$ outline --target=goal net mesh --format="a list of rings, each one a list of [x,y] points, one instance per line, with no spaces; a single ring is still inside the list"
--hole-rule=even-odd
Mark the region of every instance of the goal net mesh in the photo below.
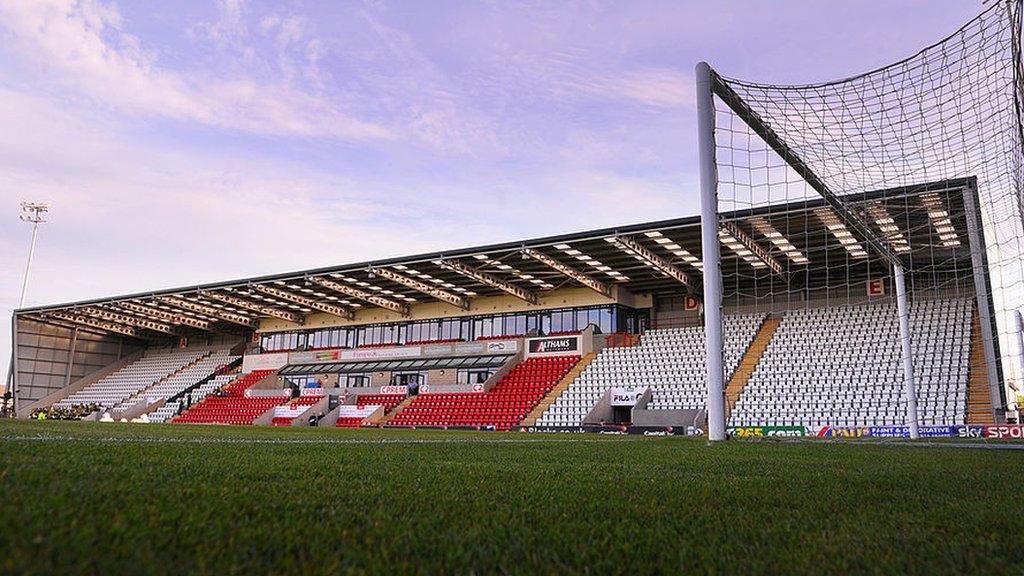
[[[780,424],[865,426],[904,423],[906,409],[892,263],[899,262],[905,270],[911,313],[911,337],[921,424],[964,424],[971,410],[984,412],[986,392],[994,413],[1013,408],[1022,377],[1014,312],[1024,305],[1024,261],[1022,257],[1022,88],[1020,58],[1021,0],[997,2],[947,38],[900,62],[844,80],[804,85],[770,85],[713,74],[719,230],[726,348],[731,344],[730,317],[751,312],[780,319],[773,336],[739,398],[727,398],[730,426]],[[738,368],[726,361],[726,383]]]

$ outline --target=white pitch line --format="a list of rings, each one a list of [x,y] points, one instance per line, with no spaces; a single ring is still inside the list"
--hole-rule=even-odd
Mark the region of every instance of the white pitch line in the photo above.
[[[294,439],[274,438],[265,439],[257,438],[200,438],[126,437],[108,436],[98,437],[39,434],[37,435],[0,435],[0,441],[25,442],[89,442],[109,444],[126,444],[130,443],[151,444],[247,444],[292,445],[314,444],[331,445],[431,445],[454,444],[536,444],[598,442],[604,441],[596,438],[573,437],[521,439],[499,438],[490,439],[464,438],[432,439],[393,439],[389,438],[373,439],[339,438],[335,439],[329,438]]]

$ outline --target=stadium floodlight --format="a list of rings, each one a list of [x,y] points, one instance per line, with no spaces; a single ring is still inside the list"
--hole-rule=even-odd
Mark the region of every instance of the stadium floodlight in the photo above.
[[[201,291],[200,295],[204,297],[219,301],[235,307],[248,310],[267,316],[274,317],[298,324],[304,324],[305,318],[302,314],[281,310],[275,307],[254,303],[238,297],[220,292],[214,291]]]
[[[242,314],[238,314],[211,306],[194,302],[183,297],[171,296],[160,296],[157,299],[171,306],[205,315],[236,324],[249,328],[253,328],[257,326],[257,322],[251,318]]]
[[[904,235],[892,216],[881,202],[877,202],[868,206],[867,210],[869,215],[874,219],[877,226],[881,230],[896,252],[901,254],[911,252],[911,248],[907,239]]]
[[[309,282],[345,295],[354,298],[362,300],[383,308],[397,313],[404,317],[410,316],[410,309],[408,305],[391,300],[354,287],[346,285],[328,278],[311,276],[307,279]]]
[[[676,280],[688,288],[695,288],[696,286],[686,273],[679,269],[666,259],[661,257],[642,245],[634,238],[627,236],[616,236],[605,239],[610,243],[613,243],[623,251],[629,254],[634,255],[652,267],[660,271],[666,275]]]
[[[131,316],[119,313],[99,307],[90,307],[82,310],[82,312],[90,316],[126,325],[168,334],[177,334],[177,331],[172,327],[168,325],[148,319]]]
[[[44,216],[49,210],[49,204],[41,203],[21,202],[22,213],[19,219],[32,224],[32,233],[29,252],[18,306],[20,309],[24,306],[32,263],[35,249],[38,231],[38,225],[46,221]]]
[[[470,306],[470,301],[469,299],[403,275],[386,268],[372,268],[367,271],[371,276],[375,275],[405,286],[437,299],[448,303],[465,310],[469,310]]]
[[[507,281],[467,265],[458,260],[439,260],[434,263],[441,267],[502,291],[526,302],[535,305],[539,303],[539,298],[535,292],[526,289]]]
[[[325,303],[315,299],[300,295],[269,285],[255,284],[249,287],[258,292],[283,300],[292,302],[306,307],[333,315],[348,320],[352,320],[356,317],[354,311],[343,306],[329,303]]]
[[[210,323],[209,321],[191,317],[183,314],[172,312],[151,306],[144,305],[134,302],[115,302],[116,306],[123,309],[147,316],[159,319],[177,325],[183,325],[203,330],[210,330]]]
[[[522,252],[523,258],[533,259],[557,271],[575,281],[609,298],[612,292],[611,287],[607,284],[599,281],[549,256],[531,248],[523,247]]]
[[[648,231],[643,234],[654,242],[658,247],[671,253],[693,267],[700,271],[704,271],[700,259],[671,239],[663,234],[659,231]]]
[[[921,200],[927,210],[928,216],[940,238],[943,246],[950,248],[957,247],[961,244],[956,233],[949,214],[943,207],[941,201],[936,193],[933,192],[922,195]]]

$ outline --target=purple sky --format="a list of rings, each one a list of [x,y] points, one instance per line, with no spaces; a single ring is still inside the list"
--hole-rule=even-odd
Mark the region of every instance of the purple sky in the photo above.
[[[20,201],[49,201],[54,211],[42,230],[27,304],[46,304],[591,228],[692,214],[697,210],[692,69],[703,58],[725,75],[763,81],[799,83],[845,77],[904,57],[952,32],[983,8],[972,1],[604,2],[254,2],[231,0],[215,3],[6,0],[0,3],[0,216],[0,310],[7,319],[18,298],[30,227],[17,221]],[[10,332],[0,329],[0,356],[9,358]]]

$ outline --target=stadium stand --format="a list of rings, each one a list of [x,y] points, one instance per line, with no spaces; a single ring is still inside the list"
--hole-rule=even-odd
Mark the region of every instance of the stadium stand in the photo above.
[[[403,394],[373,394],[371,395],[359,395],[355,404],[360,408],[368,406],[379,405],[384,407],[386,414],[395,409],[407,396]]]
[[[182,414],[172,419],[173,423],[213,423],[243,425],[251,425],[255,419],[271,408],[286,403],[287,396],[247,397],[244,392],[274,371],[270,370],[257,370],[239,377],[224,387],[225,396],[210,395]]]
[[[237,375],[228,374],[215,376],[188,393],[180,393],[172,397],[161,406],[149,414],[150,422],[159,423],[165,422],[176,415],[188,405],[187,399],[190,395],[193,404],[200,402],[216,390],[220,389],[235,379]]]
[[[56,403],[56,408],[69,408],[74,405],[95,403],[105,408],[111,408],[120,404],[139,393],[175,374],[210,354],[210,351],[178,350],[156,350],[147,352],[145,356],[102,379]]]
[[[303,407],[308,407],[314,405],[323,398],[322,394],[317,396],[302,396],[291,401],[286,406],[290,408],[294,415],[282,416],[284,415],[275,415],[270,422],[272,426],[290,426],[296,418],[304,414]]]
[[[444,393],[420,395],[394,416],[389,424],[400,426],[493,426],[499,430],[507,430],[522,420],[566,373],[580,360],[579,356],[533,357],[517,365],[487,392],[479,393]]]
[[[617,386],[650,387],[653,394],[649,409],[702,409],[706,401],[706,379],[704,333],[702,325],[688,327],[650,330],[642,336],[638,345],[606,348],[598,356],[537,421],[537,425],[579,425],[610,387]],[[725,359],[727,372],[731,374],[763,321],[764,315],[748,314],[727,316],[725,332]]]
[[[349,428],[360,427],[365,419],[365,416],[339,416],[336,422],[336,427],[343,428]]]
[[[170,398],[193,386],[203,380],[212,376],[218,368],[236,361],[239,357],[226,350],[216,350],[192,364],[153,385],[130,396],[113,408],[114,416],[144,400],[150,403]]]
[[[379,404],[359,404],[355,405],[342,405],[339,409],[338,416],[334,426],[342,428],[350,428],[362,426],[366,419],[374,413],[381,405]]]
[[[798,309],[787,312],[729,419],[731,425],[867,426],[900,424],[905,421],[905,404],[897,314],[891,304]],[[927,425],[964,424],[970,347],[971,305],[970,300],[924,300],[912,304],[910,319],[921,423]]]

